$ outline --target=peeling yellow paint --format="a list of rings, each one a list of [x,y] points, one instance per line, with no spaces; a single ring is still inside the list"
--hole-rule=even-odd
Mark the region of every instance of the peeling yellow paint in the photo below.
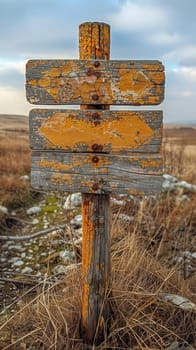
[[[144,168],[151,168],[152,171],[152,168],[158,169],[159,168],[162,166],[162,159],[159,159],[150,158],[146,159],[142,159],[141,162],[141,166]]]
[[[53,182],[53,183],[61,185],[65,184],[69,184],[71,187],[72,183],[72,174],[53,174],[51,177],[51,182]]]
[[[39,132],[51,143],[55,146],[64,149],[76,150],[77,148],[82,146],[87,147],[87,151],[92,151],[93,144],[101,145],[104,147],[110,147],[113,151],[132,148],[137,148],[143,144],[150,141],[154,134],[154,130],[149,126],[145,122],[143,119],[136,115],[132,119],[127,118],[126,113],[122,114],[116,119],[111,120],[107,119],[103,121],[102,120],[98,126],[93,120],[81,119],[59,112],[54,114],[46,121],[42,125],[39,129]]]
[[[40,87],[45,88],[50,87],[50,78],[46,77],[39,79],[38,83]]]
[[[29,85],[43,89],[52,99],[56,103],[94,103],[121,104],[138,104],[154,104],[159,103],[163,94],[164,76],[164,72],[159,70],[159,66],[155,67],[158,71],[150,70],[149,66],[145,70],[134,66],[130,69],[130,63],[126,62],[125,63],[111,62],[111,66],[108,66],[107,70],[102,68],[103,61],[99,62],[97,67],[94,61],[87,60],[83,63],[76,60],[69,60],[59,63],[59,67],[44,68],[39,79],[34,79],[28,80],[27,85]],[[105,43],[97,43],[97,45],[91,41],[91,44],[94,48],[98,53],[98,58],[101,58],[102,47]],[[91,45],[88,42],[86,46]]]
[[[164,83],[165,76],[164,72],[154,72],[149,71],[148,73],[148,77],[154,82],[157,82],[155,83],[160,85]],[[160,86],[157,86],[157,88],[159,87],[160,89]]]
[[[146,88],[150,89],[153,84],[150,81],[147,75],[146,75],[142,72],[139,71],[139,72],[135,69],[133,69],[129,71],[128,72],[127,69],[122,72],[121,73],[120,83],[119,87],[121,92],[130,92],[134,91],[134,94],[143,92],[143,95],[146,95],[146,91],[145,90]]]
[[[65,164],[53,161],[49,161],[44,159],[40,161],[37,165],[44,168],[49,168],[55,171],[67,171],[71,169],[72,168],[71,164]]]
[[[130,189],[131,190],[129,190],[126,192],[130,195],[136,196],[134,195],[142,195],[146,194],[142,191]]]
[[[84,200],[86,201],[83,201],[82,209],[83,225],[82,254],[82,299],[83,303],[82,304],[82,308],[83,322],[86,324],[89,311],[88,309],[89,305],[89,296],[90,284],[91,282],[88,277],[88,273],[90,273],[90,270],[92,262],[93,245],[95,228],[95,223],[93,223],[92,218],[90,212],[90,204],[88,200]]]

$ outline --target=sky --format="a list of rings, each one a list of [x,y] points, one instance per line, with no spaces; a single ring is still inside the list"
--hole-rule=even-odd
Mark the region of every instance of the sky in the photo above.
[[[79,57],[78,48],[78,28],[81,23],[98,21],[110,24],[111,28],[111,59],[117,59],[134,60],[138,59],[159,60],[164,63],[166,74],[166,82],[165,99],[163,103],[157,107],[150,106],[150,109],[163,109],[165,122],[181,122],[196,121],[196,18],[196,0],[0,0],[0,114],[20,114],[27,115],[30,109],[34,107],[26,101],[25,90],[25,65],[28,59],[53,59],[57,58],[66,59]]]

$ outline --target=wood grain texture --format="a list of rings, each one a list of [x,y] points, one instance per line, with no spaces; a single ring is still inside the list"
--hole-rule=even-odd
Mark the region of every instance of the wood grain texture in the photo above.
[[[64,104],[74,104],[78,105],[85,104],[98,105],[102,104],[129,105],[155,105],[161,103],[164,97],[164,66],[158,61],[120,61],[112,60],[108,61],[94,59],[96,60],[29,60],[26,66],[26,86],[27,100],[33,104],[41,104],[45,105],[56,104],[60,105]]]
[[[107,288],[109,284],[110,260],[110,230],[109,195],[84,194],[83,194],[82,199],[83,203],[82,208],[83,223],[82,260],[82,316],[83,336],[86,341],[93,343],[96,338],[103,337],[103,332],[106,327],[106,321],[108,317],[108,309],[106,297]]]
[[[160,152],[162,135],[162,111],[126,111],[80,110],[69,110],[35,109],[30,112],[30,141],[32,149],[47,150],[61,150],[67,152],[93,152],[116,153],[127,154],[131,152]]]
[[[82,237],[82,307],[81,328],[84,341],[91,344],[99,344],[107,333],[107,321],[110,313],[106,296],[107,296],[110,280],[110,223],[109,200],[109,194],[94,194],[82,193],[83,228]],[[79,49],[80,59],[109,59],[110,51],[110,26],[104,23],[91,23],[87,22],[80,25],[79,30]],[[109,105],[102,105],[81,105],[80,110],[87,110],[92,108],[100,110],[109,109]],[[98,188],[98,184],[93,183],[91,187],[95,193]]]
[[[116,194],[120,193],[127,194],[153,194],[161,191],[162,175],[162,160],[160,156],[146,155],[125,156],[104,154],[95,153],[91,154],[64,153],[58,152],[47,152],[33,151],[32,156],[32,186],[37,189],[52,190],[71,192],[96,193],[112,193]]]

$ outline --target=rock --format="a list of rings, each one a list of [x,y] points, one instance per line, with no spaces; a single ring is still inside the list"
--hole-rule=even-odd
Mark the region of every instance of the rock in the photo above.
[[[125,201],[123,200],[119,200],[115,198],[111,198],[112,203],[119,206],[123,206],[125,203]]]
[[[33,215],[38,213],[42,210],[41,209],[39,206],[36,206],[32,207],[27,210],[27,214],[29,215]]]
[[[1,259],[0,257],[0,262],[3,263],[7,261],[7,259],[2,257]]]
[[[24,263],[24,261],[20,260],[18,260],[12,264],[12,267],[19,267],[23,265]]]
[[[74,240],[74,245],[79,246],[81,246],[82,242],[82,237],[78,238]]]
[[[23,269],[22,270],[21,272],[25,274],[31,274],[33,271],[33,269],[27,266]]]
[[[28,255],[27,257],[26,255],[26,259],[29,260],[33,260],[33,256],[32,255]]]
[[[43,252],[39,255],[42,256],[46,256],[49,255],[45,252]]]
[[[125,214],[121,213],[120,215],[119,213],[119,218],[120,220],[128,223],[134,221],[134,217],[133,216],[129,216]]]
[[[28,181],[29,180],[29,176],[28,175],[24,175],[19,178],[22,180]]]
[[[66,263],[72,261],[74,257],[74,253],[67,250],[63,250],[65,251],[61,251],[59,254],[60,258]]]
[[[37,225],[39,222],[39,220],[35,218],[34,220],[33,218],[32,225]]]
[[[182,195],[181,197],[177,197],[176,200],[178,202],[183,202],[188,201],[186,202],[190,201],[190,198],[186,195]]]
[[[58,274],[65,273],[65,266],[62,265],[58,265],[53,268],[53,272],[54,274]]]
[[[9,246],[8,249],[9,250],[16,250],[21,251],[22,247],[21,244],[14,244],[16,245],[13,244]]]
[[[81,228],[82,224],[82,215],[76,215],[70,222],[70,223],[74,228],[75,229]]]
[[[81,205],[82,197],[81,198],[81,193],[75,193],[73,194],[67,196],[69,197],[67,197],[65,202],[63,206],[63,208],[67,210],[71,210]]]
[[[7,261],[9,262],[7,263],[14,263],[18,261],[19,259],[19,257],[13,257]]]
[[[195,191],[196,193],[196,185],[193,185],[185,181],[181,181],[177,183],[177,186],[189,191],[190,192],[194,193]]]
[[[163,177],[163,182],[162,187],[163,191],[172,191],[176,189],[176,188],[180,188],[184,190],[186,190],[190,192],[195,193],[196,191],[196,185],[191,184],[185,181],[178,181],[177,178],[172,176],[168,174],[164,174]]]
[[[160,298],[165,301],[168,301],[182,309],[186,311],[196,311],[196,304],[195,304],[186,298],[179,295],[171,294],[164,294],[164,293],[160,295]]]
[[[163,182],[162,187],[163,191],[169,191],[169,190],[171,191],[175,189],[176,188],[177,180],[178,182],[177,178],[174,177],[168,174],[163,174]]]
[[[37,278],[38,277],[41,277],[42,275],[42,273],[40,271],[36,273]]]
[[[0,204],[0,212],[4,214],[8,214],[8,210],[5,206],[1,206]]]

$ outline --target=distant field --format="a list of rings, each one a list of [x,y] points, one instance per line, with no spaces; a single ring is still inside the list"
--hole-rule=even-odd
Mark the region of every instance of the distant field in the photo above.
[[[15,131],[25,129],[23,130],[28,130],[28,118],[27,116],[19,115],[12,115],[0,114],[0,131],[2,134],[2,130],[7,131]]]
[[[196,145],[196,127],[187,126],[169,127],[169,129],[166,125],[164,128],[164,138],[166,139],[168,138],[172,143],[183,144]]]

